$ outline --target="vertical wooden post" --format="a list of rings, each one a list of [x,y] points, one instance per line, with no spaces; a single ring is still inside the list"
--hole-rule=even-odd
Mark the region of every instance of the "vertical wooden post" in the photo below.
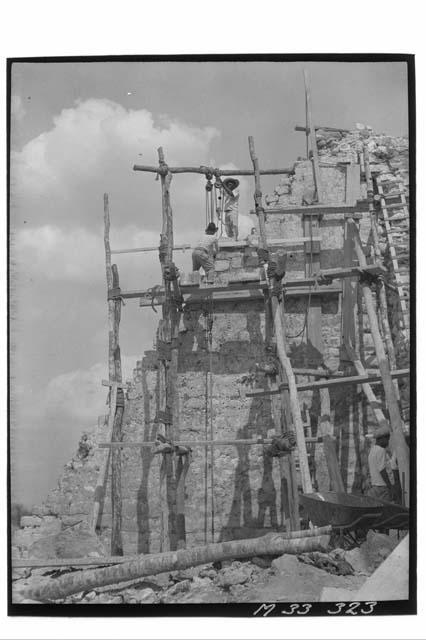
[[[191,460],[191,452],[186,453],[178,456],[176,472],[176,480],[177,484],[176,493],[176,509],[177,549],[186,548],[186,533],[185,510],[185,483]]]
[[[309,81],[309,76],[307,71],[305,68],[304,73],[305,93],[306,115],[307,127],[309,130],[309,136],[311,145],[313,169],[314,181],[316,192],[317,200],[320,204],[323,200],[323,193],[320,174],[318,151],[317,147],[315,126],[314,125],[312,115]]]
[[[89,526],[92,533],[96,533],[99,517],[104,503],[105,495],[105,490],[107,482],[109,465],[111,454],[111,449],[105,449],[102,453],[102,460],[99,469],[95,488],[93,509],[91,519]],[[107,422],[105,421],[108,427],[105,439],[106,442],[111,442],[113,439],[113,432],[115,413],[117,394],[117,387],[113,386],[110,390],[110,411]]]
[[[112,555],[122,555],[123,551],[121,530],[122,524],[121,466],[121,448],[114,448],[111,453],[111,498],[112,516],[111,549]],[[119,328],[121,316],[121,298],[108,299],[109,348],[108,357],[110,382],[122,383],[121,357],[119,343]],[[109,239],[110,223],[109,205],[108,194],[104,194],[104,237],[107,289],[119,288],[119,280],[117,266],[111,264],[111,252]],[[110,411],[114,413],[114,418],[111,437],[113,441],[120,441],[122,437],[122,422],[124,410],[124,394],[122,389],[116,389],[116,402],[114,408],[111,403]],[[111,388],[111,399],[113,394]]]
[[[122,534],[122,502],[121,479],[121,449],[118,447],[112,449],[111,458],[111,495],[112,517],[111,546],[111,555],[123,555]],[[115,299],[114,317],[113,322],[114,327],[113,338],[114,381],[118,383],[122,382],[121,356],[119,342],[119,327],[121,315],[121,299]],[[113,441],[122,441],[122,425],[124,410],[124,393],[122,388],[117,389],[117,397],[113,429],[112,438]],[[119,288],[119,282],[117,266],[112,264],[113,286]]]
[[[165,302],[163,306],[163,316],[164,338],[170,345],[170,360],[163,359],[160,363],[161,371],[165,384],[165,402],[166,408],[165,437],[171,440],[177,435],[176,430],[178,414],[177,407],[177,394],[176,383],[178,359],[178,349],[177,340],[180,315],[173,300],[173,294],[176,290],[177,282],[172,283],[164,277],[165,267],[173,261],[173,216],[170,198],[170,186],[172,178],[172,173],[161,174],[162,202],[162,231],[160,245],[160,259],[164,282],[165,292]],[[176,483],[174,469],[174,458],[172,453],[164,453],[162,467],[163,489],[165,493],[163,497],[164,518],[167,518],[168,542],[165,540],[166,550],[168,545],[171,551],[177,548],[176,514]],[[159,147],[158,154],[160,167],[167,168],[162,147]]]
[[[295,531],[300,529],[299,502],[299,497],[296,464],[296,452],[292,451],[291,453],[279,459],[282,482],[284,482],[287,496],[287,508],[289,519],[290,529]],[[287,390],[280,393],[281,413],[286,431],[291,430],[292,420],[290,408],[290,402],[289,393]],[[284,337],[286,332],[285,323],[285,315],[284,311],[283,300],[280,301],[281,311],[281,315]],[[280,377],[283,383],[287,383],[287,378],[280,361],[279,363],[280,371]]]
[[[336,443],[334,438],[331,435],[327,434],[323,436],[324,455],[326,459],[330,482],[332,491],[339,492],[345,492],[345,488],[340,469],[336,449]]]
[[[306,445],[296,383],[294,374],[290,360],[287,355],[285,345],[285,335],[283,330],[282,317],[281,315],[283,307],[280,306],[277,293],[271,290],[271,303],[277,346],[278,356],[286,376],[289,388],[289,394],[291,413],[296,434],[299,456],[299,460],[302,483],[304,493],[312,493],[312,485],[310,476]],[[254,170],[255,184],[255,209],[258,216],[259,224],[261,247],[267,252],[267,241],[264,209],[262,205],[262,195],[260,181],[259,165],[255,150],[253,137],[249,136],[249,148]]]
[[[369,319],[370,327],[382,380],[389,414],[393,441],[396,453],[401,481],[404,473],[406,485],[406,504],[409,504],[409,451],[404,438],[403,425],[393,382],[391,377],[389,364],[380,334],[378,321],[370,285],[367,279],[361,279],[360,286],[361,286]],[[360,268],[367,266],[367,262],[364,254],[356,225],[352,218],[350,219],[355,228],[354,239],[354,245]]]

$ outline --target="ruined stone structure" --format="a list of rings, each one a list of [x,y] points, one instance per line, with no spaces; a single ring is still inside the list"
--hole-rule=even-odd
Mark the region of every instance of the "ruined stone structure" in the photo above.
[[[251,388],[267,389],[274,385],[275,344],[268,334],[263,293],[252,290],[237,295],[223,295],[214,300],[190,296],[185,305],[178,336],[177,418],[173,432],[174,440],[209,440],[212,426],[215,440],[267,438],[281,433],[282,425],[278,396],[246,397]],[[213,473],[210,447],[194,446],[185,487],[185,518],[187,546],[258,535],[269,530],[286,527],[286,505],[279,459],[270,456],[265,445],[230,445],[213,447]],[[329,213],[311,222],[302,215],[279,212],[281,207],[311,205],[314,192],[312,165],[307,159],[296,162],[293,175],[283,178],[273,193],[265,197],[267,238],[286,238],[287,278],[304,278],[311,265],[325,269],[345,265],[344,213]],[[329,203],[342,204],[367,199],[361,155],[364,142],[368,145],[373,173],[388,179],[388,192],[401,181],[408,195],[408,147],[406,139],[392,139],[361,128],[347,134],[317,131],[321,181]],[[285,292],[285,321],[288,350],[293,367],[309,369],[321,367],[333,372],[352,370],[342,345],[343,280]],[[148,447],[122,448],[123,545],[125,554],[159,552],[163,505],[160,493],[160,456]],[[345,488],[349,492],[366,492],[366,456],[375,421],[359,385],[330,388],[330,422],[336,441],[339,463]],[[87,437],[42,507],[35,510],[41,515],[56,515],[68,524],[90,517],[98,468],[105,450],[95,448],[104,438],[105,425],[101,418],[96,432]],[[123,428],[123,442],[154,441],[159,425],[154,421],[159,409],[159,380],[157,352],[149,351],[138,361],[127,395]],[[259,273],[256,247],[243,239],[237,242],[222,241],[216,264],[216,282],[225,282]],[[306,437],[314,439],[321,435],[321,392],[309,390],[299,394]],[[399,300],[394,291],[388,290],[389,318],[393,334],[398,367],[408,366],[407,331],[401,331]],[[327,490],[321,442],[308,442],[309,461],[314,487]],[[371,357],[372,347],[366,317],[355,291],[354,317],[362,320],[365,358]],[[101,520],[100,537],[107,543],[110,535],[111,509],[108,485]],[[408,266],[408,221],[401,218],[399,243],[405,248],[401,264]],[[365,207],[359,225],[364,246],[371,247],[369,214]],[[408,421],[408,379],[399,382],[402,408]],[[386,237],[380,236],[387,266],[390,265]],[[362,180],[351,182],[353,166]],[[320,239],[309,242],[297,240],[307,236]],[[370,368],[378,367],[374,359],[366,360]],[[308,381],[310,377],[298,375],[298,382]],[[209,319],[213,338],[209,347]],[[380,399],[380,386],[374,389]]]

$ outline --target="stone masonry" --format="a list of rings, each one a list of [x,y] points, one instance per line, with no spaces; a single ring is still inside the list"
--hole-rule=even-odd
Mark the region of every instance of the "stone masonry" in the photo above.
[[[268,388],[276,379],[267,370],[275,358],[274,344],[266,329],[264,297],[247,297],[223,300],[212,305],[206,299],[189,301],[185,307],[179,331],[178,390],[178,419],[174,427],[174,440],[204,440],[209,438],[210,428],[209,401],[209,370],[212,376],[212,421],[215,440],[266,437],[280,433],[280,417],[274,397],[247,398],[245,394],[249,388]],[[279,463],[277,459],[268,456],[263,446],[228,445],[213,448],[214,541],[253,536],[286,526]],[[337,291],[321,295],[289,295],[285,300],[285,319],[288,348],[293,367],[326,367],[332,371],[346,370],[347,364],[341,360],[341,320],[342,294]],[[124,554],[159,552],[161,513],[160,486],[160,457],[148,448],[125,448],[122,452],[123,535]],[[368,141],[373,171],[408,184],[408,153],[406,140],[377,135],[362,125],[348,135],[318,131],[321,178],[329,203],[345,203],[347,196],[346,168],[349,162],[359,163],[363,142]],[[367,434],[373,430],[374,422],[359,387],[345,387],[330,392],[331,422],[337,442],[340,465],[347,492],[367,490],[365,470],[368,441]],[[97,429],[84,440],[85,447],[66,467],[57,487],[34,513],[66,519],[90,517],[94,488],[100,462],[106,451],[96,449],[96,443],[104,439],[104,422],[100,420]],[[149,351],[138,361],[128,390],[123,428],[124,441],[154,441],[159,425],[154,421],[159,405],[157,352]],[[283,178],[272,194],[267,195],[267,233],[270,238],[299,238],[307,235],[300,214],[284,214],[275,211],[283,206],[311,204],[314,193],[312,163],[305,159],[296,162],[293,175]],[[186,483],[185,504],[187,544],[191,546],[211,542],[212,518],[210,474],[210,448],[194,446]],[[249,242],[233,244],[225,241],[221,245],[216,265],[217,282],[224,282],[259,271],[256,249]],[[343,266],[343,216],[328,214],[321,219],[318,233],[321,239],[320,267],[327,268]],[[308,391],[299,395],[307,435],[321,435],[319,392]],[[287,255],[287,278],[304,278],[306,257],[303,243],[285,244]],[[321,309],[321,335],[323,349],[320,354],[311,343],[304,326],[308,303]],[[399,367],[408,365],[408,345],[394,321],[397,300],[389,296],[389,304]],[[107,545],[110,537],[111,509],[108,485],[103,509],[100,537]],[[321,454],[321,444],[309,445],[310,462],[315,484],[315,462]],[[360,222],[362,239],[369,246],[368,213]],[[207,313],[213,314],[211,354],[207,337]],[[402,225],[402,241],[408,245],[408,225]],[[408,405],[408,385],[401,385],[403,401]],[[366,185],[362,181],[358,199],[366,198]],[[369,335],[365,333],[366,348],[370,348]],[[207,481],[207,511],[205,504]]]

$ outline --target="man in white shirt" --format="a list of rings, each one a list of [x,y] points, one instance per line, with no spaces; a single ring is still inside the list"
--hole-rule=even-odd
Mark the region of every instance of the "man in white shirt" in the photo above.
[[[238,188],[239,184],[239,180],[232,178],[228,178],[222,181],[224,202],[224,220],[226,233],[228,237],[238,239],[238,221],[239,199],[239,193]]]
[[[395,492],[395,488],[390,479],[392,472],[391,457],[387,449],[389,445],[390,435],[390,431],[388,427],[380,427],[375,434],[375,444],[371,447],[368,458],[368,462],[371,484],[371,488],[369,491],[369,495],[384,501],[391,502],[394,498]]]
[[[193,271],[198,271],[202,266],[206,274],[207,282],[212,283],[214,282],[214,260],[218,251],[217,232],[218,229],[214,223],[210,222],[207,227],[204,234],[197,243],[192,253]]]

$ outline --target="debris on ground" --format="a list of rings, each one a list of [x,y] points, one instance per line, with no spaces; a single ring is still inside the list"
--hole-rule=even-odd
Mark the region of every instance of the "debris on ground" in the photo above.
[[[299,561],[311,565],[335,575],[353,575],[354,571],[351,565],[343,558],[337,556],[333,557],[332,554],[327,554],[319,552],[311,552],[309,553],[301,554],[297,556]]]

